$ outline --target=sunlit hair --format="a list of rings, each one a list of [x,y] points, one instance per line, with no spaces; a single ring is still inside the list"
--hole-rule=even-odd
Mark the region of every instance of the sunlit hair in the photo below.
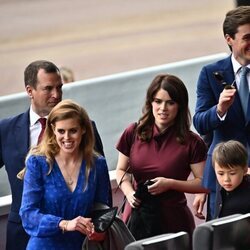
[[[216,145],[213,152],[212,159],[213,167],[215,164],[215,162],[221,167],[230,169],[236,166],[239,166],[243,168],[246,168],[248,164],[248,154],[246,148],[239,142],[234,140],[230,140],[226,142],[222,142]]]
[[[63,100],[54,107],[49,114],[43,138],[40,144],[35,147],[31,148],[28,154],[27,159],[31,155],[44,155],[49,165],[49,170],[48,175],[52,170],[55,157],[59,152],[60,148],[56,141],[56,137],[53,131],[53,128],[56,124],[56,122],[65,120],[70,119],[76,119],[79,123],[80,127],[86,132],[82,136],[81,142],[79,146],[82,153],[83,160],[87,161],[86,162],[86,184],[88,181],[89,172],[93,164],[94,157],[98,155],[94,150],[94,137],[91,120],[90,120],[88,115],[84,108],[83,108],[76,103],[70,100]]]
[[[223,23],[223,30],[224,36],[228,35],[233,39],[235,39],[235,35],[238,31],[239,26],[245,25],[246,24],[250,24],[250,6],[241,6],[227,12],[225,19]],[[230,50],[232,50],[231,46],[229,46]]]
[[[187,134],[190,129],[191,121],[191,117],[188,105],[188,93],[186,88],[183,82],[177,77],[173,75],[167,74],[160,74],[155,77],[149,87],[147,91],[145,104],[142,111],[143,113],[142,117],[139,119],[138,124],[136,131],[140,139],[144,141],[150,141],[152,137],[153,127],[155,122],[155,118],[153,114],[152,107],[152,103],[157,93],[161,89],[167,91],[172,100],[178,104],[178,112],[173,126],[175,127],[177,137],[177,141],[182,144],[185,143],[185,138]]]

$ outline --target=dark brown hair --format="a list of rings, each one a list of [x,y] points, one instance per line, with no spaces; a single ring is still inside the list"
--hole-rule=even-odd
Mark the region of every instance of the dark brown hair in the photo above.
[[[57,66],[53,63],[49,61],[43,60],[38,60],[31,63],[25,68],[24,75],[24,80],[25,86],[29,85],[36,89],[38,78],[37,80],[37,75],[40,69],[45,69],[43,70],[47,73],[58,73],[59,76],[60,74],[60,72]]]
[[[250,24],[250,6],[241,6],[239,7],[234,9],[228,12],[227,13],[225,19],[223,23],[223,30],[224,36],[229,35],[233,40],[235,37],[235,35],[238,31],[238,27],[242,25],[249,24]],[[230,45],[230,50],[232,50]]]
[[[137,133],[140,139],[146,141],[150,141],[152,137],[152,129],[155,122],[155,119],[153,115],[152,108],[152,103],[157,92],[161,89],[167,91],[172,100],[176,102],[179,106],[177,116],[174,124],[176,131],[177,136],[177,140],[181,143],[185,143],[185,137],[187,133],[190,129],[191,121],[191,117],[188,105],[188,93],[186,88],[183,82],[177,77],[173,75],[167,74],[159,74],[154,78],[147,91],[145,104],[144,104],[142,117],[138,120]]]

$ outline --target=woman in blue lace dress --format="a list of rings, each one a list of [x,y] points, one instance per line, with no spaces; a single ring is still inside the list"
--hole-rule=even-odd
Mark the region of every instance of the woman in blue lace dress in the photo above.
[[[21,207],[20,212],[24,229],[31,236],[28,244],[27,249],[49,249],[74,250],[81,249],[82,243],[86,236],[92,240],[102,240],[105,235],[101,234],[95,232],[93,224],[89,215],[95,203],[100,203],[111,206],[111,189],[106,159],[94,152],[94,140],[91,122],[85,110],[75,103],[69,100],[64,100],[54,107],[48,117],[45,133],[43,139],[39,145],[31,149],[27,158],[24,179],[24,187]]]

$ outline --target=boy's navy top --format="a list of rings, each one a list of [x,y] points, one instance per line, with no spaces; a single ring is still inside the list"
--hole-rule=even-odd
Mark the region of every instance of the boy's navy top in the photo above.
[[[216,196],[216,218],[218,217],[222,217],[234,214],[243,214],[250,213],[250,175],[245,175],[242,182],[235,190],[229,192],[217,184],[218,186]]]

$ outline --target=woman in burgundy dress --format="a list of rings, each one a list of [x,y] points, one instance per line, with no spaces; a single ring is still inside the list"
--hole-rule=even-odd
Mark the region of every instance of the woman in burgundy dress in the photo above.
[[[162,74],[155,77],[148,89],[142,116],[137,123],[133,123],[127,127],[121,136],[117,145],[119,153],[116,172],[117,180],[133,211],[141,211],[138,215],[144,217],[140,222],[138,228],[132,228],[136,239],[144,238],[163,233],[173,233],[181,231],[187,231],[191,236],[195,226],[193,215],[187,205],[187,201],[184,193],[198,193],[207,191],[201,185],[207,149],[203,140],[196,134],[190,131],[191,118],[188,103],[188,92],[183,82],[175,76],[167,74]],[[133,176],[138,187],[147,187],[148,194],[140,196],[131,180],[130,175],[127,173],[128,167]],[[148,228],[150,232],[143,234],[137,234],[138,231],[144,231]],[[144,207],[151,209],[151,213],[141,209]],[[159,217],[157,223],[152,222],[156,219],[151,216]],[[193,179],[187,179],[192,171]],[[152,181],[147,185],[142,185],[148,180]],[[150,218],[145,222],[148,213]]]

